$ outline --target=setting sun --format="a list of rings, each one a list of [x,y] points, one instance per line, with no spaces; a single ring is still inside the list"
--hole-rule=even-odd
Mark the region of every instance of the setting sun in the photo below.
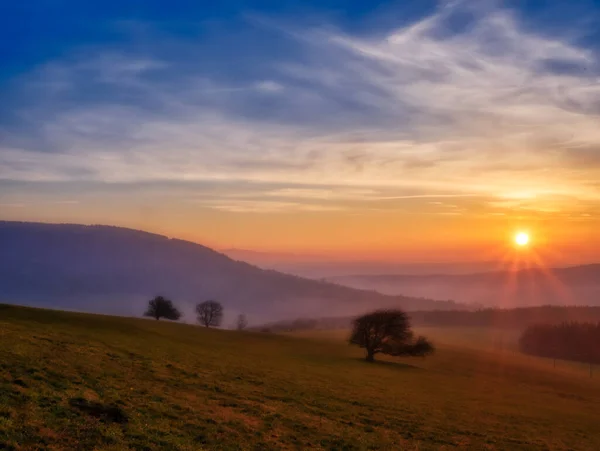
[[[523,247],[529,244],[530,238],[528,233],[522,232],[520,232],[515,235],[515,242],[518,246]]]

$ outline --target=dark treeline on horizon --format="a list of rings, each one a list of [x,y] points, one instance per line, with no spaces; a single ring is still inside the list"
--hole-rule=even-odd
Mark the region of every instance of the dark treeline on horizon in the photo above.
[[[549,306],[528,307],[508,309],[490,308],[471,311],[450,310],[446,311],[423,311],[409,312],[414,325],[429,326],[463,326],[523,329],[535,324],[556,324],[564,322],[600,322],[600,307],[586,306]]]
[[[459,327],[489,327],[522,330],[532,325],[539,324],[559,324],[565,322],[600,322],[600,307],[584,306],[541,306],[524,308],[504,309],[491,308],[473,311],[455,310],[408,311],[412,326]],[[286,331],[320,329],[344,329],[350,327],[353,317],[327,317],[323,318],[301,318],[267,324],[261,328],[275,331]]]
[[[595,323],[585,322],[566,322],[559,324],[539,324],[528,327],[524,332],[519,341],[520,350],[527,354],[549,358],[582,362],[593,364],[600,364],[600,322]]]

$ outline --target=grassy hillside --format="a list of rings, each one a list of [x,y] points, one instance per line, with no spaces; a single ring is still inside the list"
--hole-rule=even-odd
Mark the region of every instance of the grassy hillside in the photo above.
[[[370,365],[361,360],[362,351],[348,347],[335,336],[290,337],[266,334],[208,330],[181,324],[0,306],[0,449],[137,450],[166,449],[397,449],[422,450],[461,447],[469,449],[600,449],[600,377],[591,380],[583,369],[561,363],[554,370],[551,362],[518,355],[506,345],[503,352],[493,350],[496,340],[471,328],[465,337],[460,331],[427,331],[438,342],[439,354],[429,359],[387,361]]]

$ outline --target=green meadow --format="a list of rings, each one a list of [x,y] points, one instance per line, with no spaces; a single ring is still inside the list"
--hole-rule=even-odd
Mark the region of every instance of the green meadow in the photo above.
[[[478,329],[419,329],[436,343],[437,354],[426,358],[380,359],[375,364],[364,363],[362,350],[346,345],[344,331],[327,331],[287,335],[216,330],[169,322],[73,313],[0,305],[0,450],[262,450],[293,449],[360,450],[434,450],[459,448],[480,450],[600,450],[600,373],[591,379],[586,365],[551,361],[520,355],[515,348],[516,333]]]

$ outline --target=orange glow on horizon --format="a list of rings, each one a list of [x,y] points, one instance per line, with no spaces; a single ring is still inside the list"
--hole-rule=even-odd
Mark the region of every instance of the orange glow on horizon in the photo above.
[[[236,249],[265,253],[288,254],[289,260],[334,261],[447,262],[492,261],[499,262],[504,254],[518,254],[520,260],[529,259],[532,252],[545,256],[543,261],[552,266],[597,262],[600,255],[600,237],[597,233],[600,222],[600,216],[573,217],[556,213],[520,213],[493,215],[484,210],[450,215],[438,215],[421,209],[422,203],[405,209],[373,210],[359,208],[327,212],[236,213],[202,209],[192,209],[175,204],[135,209],[115,201],[111,203],[95,202],[93,210],[85,204],[61,204],[60,209],[49,202],[35,209],[22,208],[12,216],[5,213],[3,219],[61,223],[104,224],[133,228],[198,243],[220,251]],[[518,232],[528,233],[529,240],[526,246],[518,246],[514,239]]]

